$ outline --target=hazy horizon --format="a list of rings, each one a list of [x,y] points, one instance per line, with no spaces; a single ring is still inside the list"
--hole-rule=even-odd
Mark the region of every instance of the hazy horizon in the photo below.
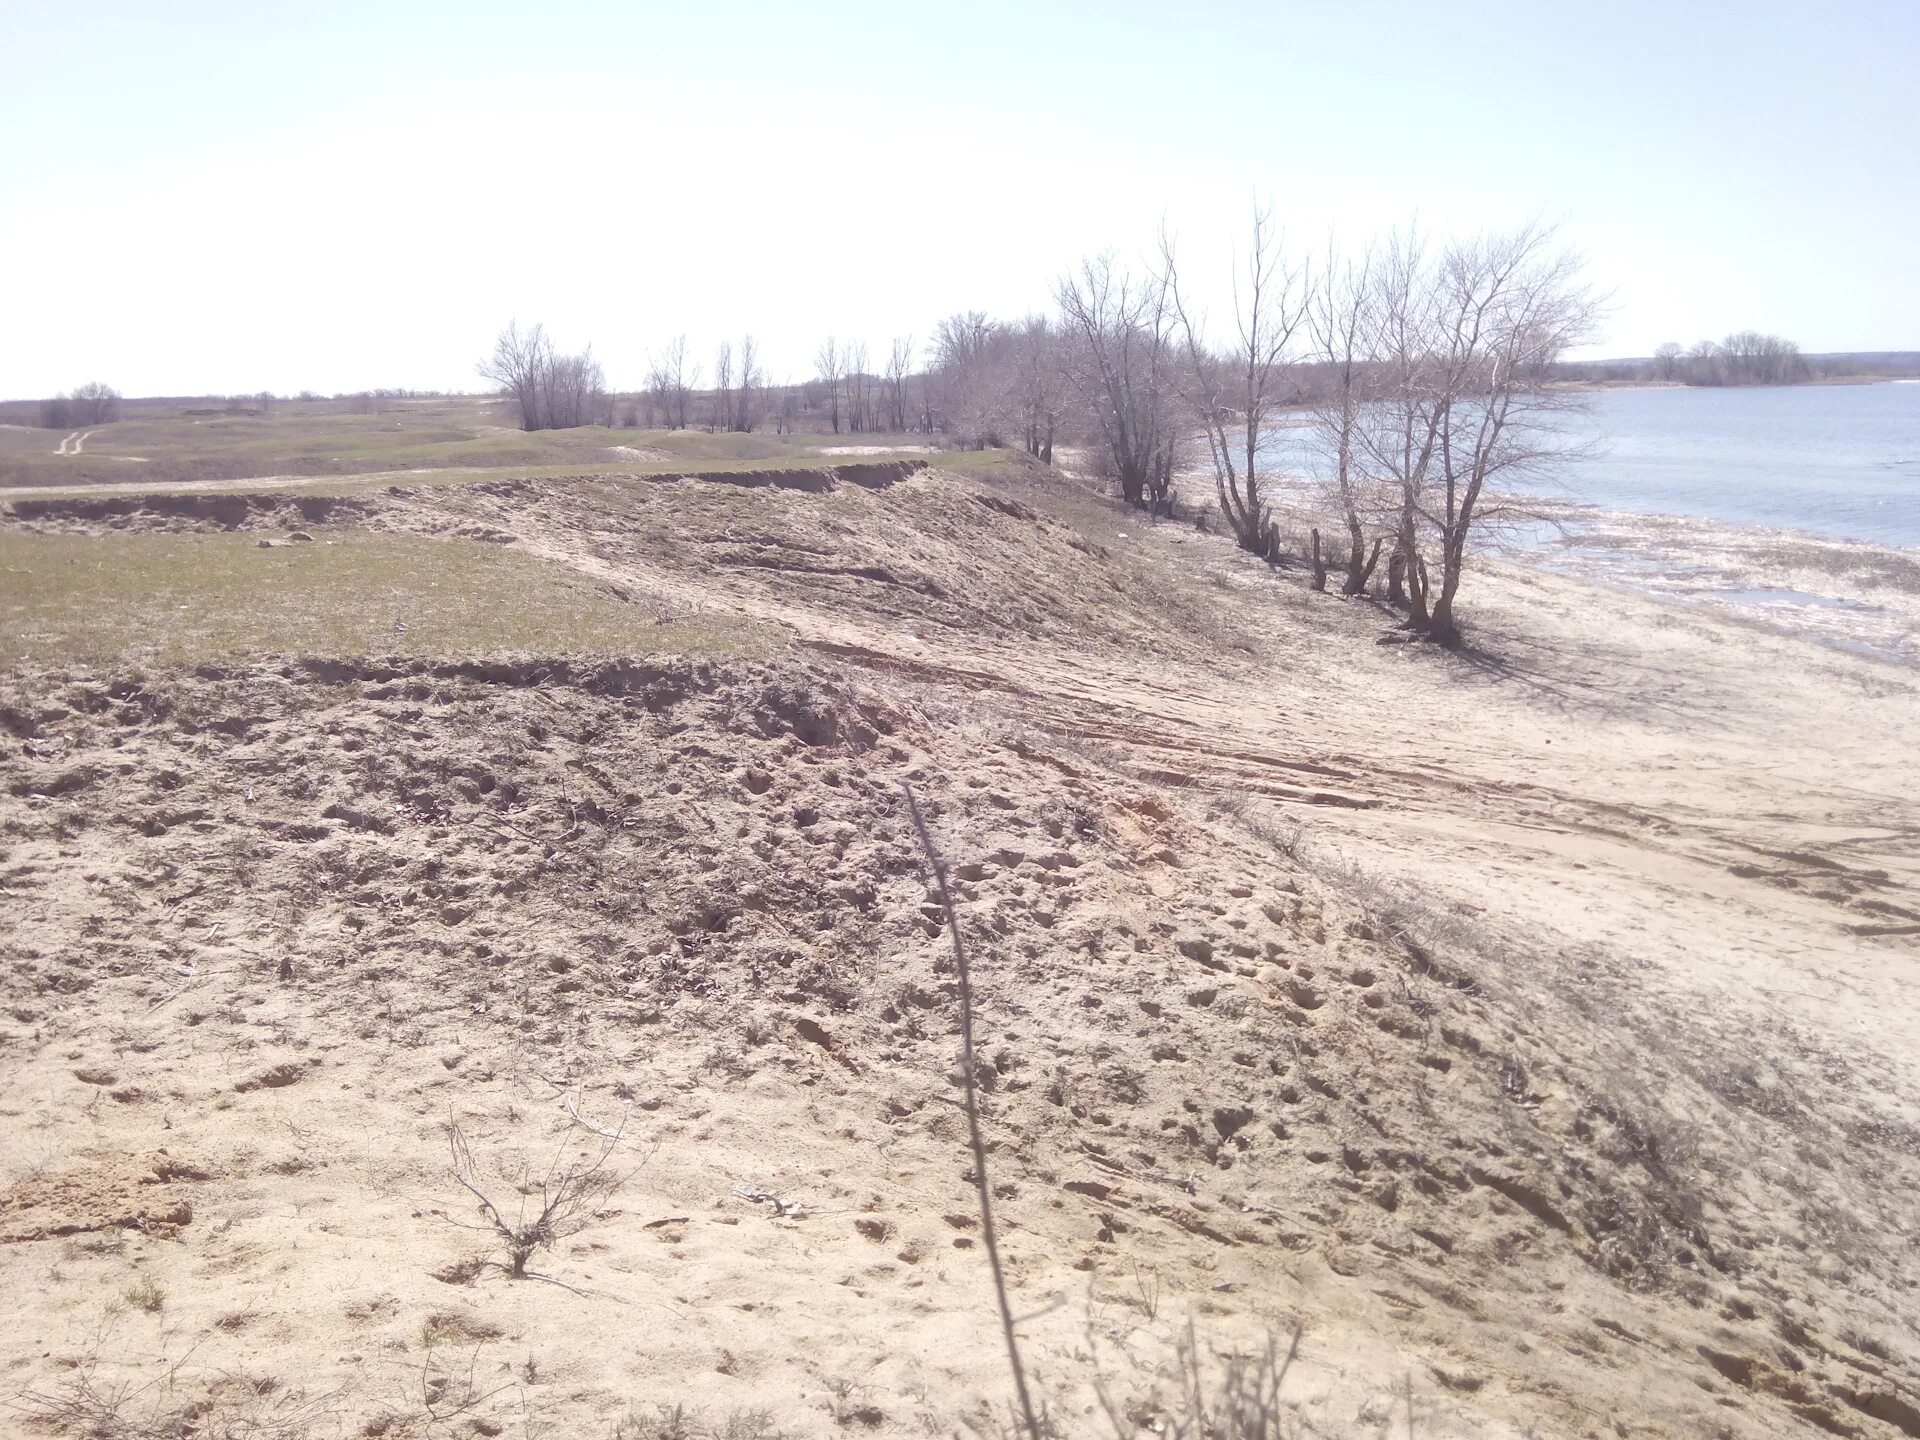
[[[1178,16],[1147,6],[973,9],[964,16],[845,4],[817,14],[749,3],[719,19],[633,7],[368,7],[265,16],[236,7],[13,5],[0,75],[5,260],[15,280],[1,309],[0,396],[28,399],[98,378],[129,395],[482,388],[472,366],[507,319],[544,322],[563,346],[593,345],[614,387],[638,386],[650,351],[682,331],[706,367],[717,341],[755,334],[773,380],[804,379],[816,344],[830,333],[875,351],[962,308],[1010,317],[1050,308],[1051,281],[1087,252],[1144,250],[1165,219],[1181,239],[1185,270],[1225,305],[1225,266],[1256,192],[1270,198],[1299,254],[1416,218],[1434,234],[1555,219],[1613,302],[1593,359],[1759,328],[1818,352],[1920,349],[1920,296],[1906,254],[1920,202],[1887,163],[1920,116],[1905,59],[1920,48],[1920,14],[1864,4],[1818,18],[1784,7],[1619,8],[1600,18],[1490,5],[1448,20],[1413,6],[1267,8],[1215,2]]]

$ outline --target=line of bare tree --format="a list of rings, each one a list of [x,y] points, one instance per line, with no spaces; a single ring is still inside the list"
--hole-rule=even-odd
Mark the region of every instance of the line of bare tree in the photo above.
[[[819,415],[830,433],[906,433],[917,428],[933,429],[932,423],[920,424],[923,415],[912,404],[911,392],[915,381],[925,379],[914,372],[911,336],[893,339],[882,372],[872,370],[867,346],[863,341],[843,342],[831,335],[815,351],[815,376],[799,388],[797,410]]]
[[[1300,552],[1317,590],[1337,568],[1345,595],[1369,594],[1386,559],[1386,597],[1417,631],[1451,647],[1461,641],[1456,602],[1470,558],[1488,527],[1517,513],[1515,495],[1583,449],[1570,419],[1584,393],[1556,380],[1566,354],[1590,340],[1599,308],[1571,254],[1540,226],[1437,243],[1400,231],[1356,253],[1289,254],[1270,211],[1256,208],[1243,247],[1224,272],[1225,320],[1208,316],[1169,233],[1148,260],[1131,264],[1110,253],[1082,261],[1055,284],[1056,314],[1003,322],[966,311],[940,321],[918,371],[910,338],[895,339],[878,374],[864,342],[829,337],[816,348],[813,376],[797,385],[769,385],[753,338],[718,346],[709,388],[679,336],[651,364],[646,386],[627,403],[626,423],[749,431],[763,424],[859,434],[923,430],[961,447],[1017,446],[1045,465],[1068,443],[1086,470],[1111,482],[1122,501],[1155,517],[1173,514],[1182,475],[1211,478],[1211,507],[1240,548],[1277,564]],[[527,429],[598,421],[603,386],[589,355],[557,356],[537,325],[526,337],[510,326],[482,371],[518,400]],[[1745,335],[1715,349],[1730,373],[1778,374],[1782,352]]]
[[[1197,472],[1212,479],[1212,505],[1239,547],[1274,562],[1289,546],[1275,512],[1281,499],[1308,529],[1303,549],[1316,589],[1337,566],[1346,595],[1368,593],[1383,555],[1388,559],[1387,595],[1417,631],[1451,647],[1461,640],[1455,604],[1470,557],[1486,528],[1523,511],[1515,495],[1585,449],[1579,428],[1568,423],[1584,396],[1554,379],[1565,354],[1591,339],[1599,303],[1581,281],[1578,262],[1540,226],[1435,245],[1414,232],[1396,234],[1357,254],[1289,258],[1270,213],[1256,209],[1245,246],[1227,273],[1228,319],[1216,327],[1200,307],[1169,235],[1149,263],[1129,266],[1110,254],[1084,261],[1056,284],[1057,319],[1004,324],[967,312],[938,326],[926,381],[930,424],[963,445],[1017,444],[1049,461],[1056,438],[1070,438],[1127,503],[1156,516],[1171,512],[1178,477]],[[1322,545],[1320,516],[1343,538]]]
[[[100,382],[91,382],[77,387],[68,393],[40,402],[36,419],[41,427],[63,430],[111,423],[120,417],[121,396],[115,389]]]
[[[1718,342],[1703,339],[1688,350],[1671,341],[1657,348],[1649,368],[1654,379],[1697,386],[1763,386],[1802,383],[1814,377],[1815,369],[1793,341],[1753,331],[1741,331]]]
[[[523,334],[513,322],[498,337],[494,351],[479,363],[477,372],[517,403],[523,431],[569,428],[596,423],[612,424],[611,403],[600,364],[592,358],[591,347],[571,356],[557,351],[539,323]]]
[[[730,341],[722,341],[716,351],[710,425],[717,430],[751,433],[762,420],[761,406],[765,377],[760,367],[757,343],[751,334],[742,340],[737,359]],[[671,428],[683,428],[686,423],[683,410],[675,410],[679,425]],[[684,336],[675,343],[684,348]]]

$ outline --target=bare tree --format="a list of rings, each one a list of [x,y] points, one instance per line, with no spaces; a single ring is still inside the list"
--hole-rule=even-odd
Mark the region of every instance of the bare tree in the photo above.
[[[1363,413],[1368,423],[1353,434],[1375,471],[1390,482],[1395,492],[1395,549],[1390,561],[1389,602],[1407,604],[1413,625],[1424,626],[1428,618],[1421,548],[1420,512],[1417,504],[1431,459],[1437,422],[1423,408],[1433,317],[1425,287],[1427,263],[1424,241],[1415,232],[1390,238],[1372,288],[1373,347],[1379,383],[1373,405]]]
[[[1007,388],[1005,329],[989,320],[982,311],[956,313],[938,323],[931,349],[932,373],[929,379],[931,427],[951,435],[964,447],[982,447],[999,442]]]
[[[542,378],[551,349],[541,325],[537,324],[523,336],[515,321],[498,336],[493,353],[479,364],[477,372],[516,402],[520,413],[522,430],[540,429]]]
[[[764,382],[758,363],[758,349],[756,339],[750,334],[744,337],[740,349],[740,365],[732,428],[743,433],[750,433],[758,422],[758,393]]]
[[[117,421],[120,417],[121,395],[111,387],[99,382],[88,382],[63,395],[59,395],[40,403],[38,423],[45,428],[65,429],[99,425]]]
[[[688,424],[692,391],[698,380],[698,366],[689,369],[687,358],[688,344],[686,334],[681,334],[668,344],[662,355],[651,367],[651,385],[669,429],[686,429]]]
[[[76,423],[83,425],[97,425],[118,421],[121,397],[115,389],[100,382],[89,382],[78,387],[72,392]],[[264,396],[269,402],[271,396]]]
[[[716,351],[714,378],[715,398],[713,411],[709,417],[709,430],[731,430],[733,426],[733,363],[731,342],[722,340]]]
[[[1065,420],[1067,397],[1064,369],[1063,337],[1043,316],[1029,316],[1012,335],[1015,352],[1015,387],[1026,452],[1044,464],[1052,465],[1055,437]]]
[[[1721,361],[1720,347],[1714,341],[1702,340],[1694,345],[1687,353],[1683,374],[1687,385],[1718,385],[1726,383]]]
[[[1214,354],[1181,293],[1174,244],[1163,232],[1161,254],[1165,289],[1184,340],[1189,364],[1187,397],[1202,423],[1216,480],[1216,492],[1221,509],[1240,548],[1269,559],[1277,558],[1279,538],[1263,490],[1263,445],[1269,418],[1277,401],[1294,334],[1304,318],[1308,292],[1304,270],[1286,268],[1268,208],[1255,207],[1244,269],[1234,274],[1235,340],[1229,352]]]
[[[1680,376],[1685,352],[1682,346],[1673,342],[1667,342],[1656,348],[1653,358],[1653,371],[1657,378],[1669,382],[1677,380]]]
[[[1358,443],[1372,376],[1366,345],[1372,325],[1372,253],[1365,253],[1358,262],[1337,262],[1330,245],[1327,261],[1311,291],[1308,317],[1319,374],[1312,411],[1315,432],[1329,466],[1328,487],[1349,533],[1343,594],[1365,594],[1386,539],[1393,535],[1391,500],[1364,467]]]
[[[1730,335],[1717,345],[1705,342],[1694,350],[1701,364],[1689,367],[1687,378],[1689,384],[1727,385],[1777,385],[1794,383],[1809,378],[1810,368],[1795,342],[1753,331],[1742,331]]]
[[[889,429],[896,434],[905,432],[908,428],[906,400],[906,384],[911,365],[912,337],[897,337],[892,343],[885,374],[889,414]]]
[[[868,354],[865,342],[854,342],[845,347],[844,356],[848,395],[849,429],[857,433],[874,429],[870,408],[871,377],[867,372]]]
[[[933,375],[923,375],[919,390],[919,412],[918,427],[924,434],[932,434],[943,430]]]
[[[548,354],[542,385],[543,401],[542,428],[570,428],[594,423],[604,412],[605,387],[601,366],[593,360],[590,348],[575,355]]]
[[[665,362],[650,355],[645,393],[648,427],[652,428],[657,421],[673,429],[672,384]]]
[[[1454,243],[1434,257],[1415,236],[1396,237],[1388,248],[1379,289],[1378,341],[1388,388],[1369,408],[1359,436],[1371,459],[1400,489],[1399,551],[1412,623],[1440,643],[1456,647],[1461,639],[1454,606],[1475,524],[1498,517],[1502,504],[1486,495],[1489,481],[1517,480],[1550,469],[1581,448],[1566,432],[1562,419],[1584,403],[1581,394],[1549,385],[1549,369],[1566,350],[1591,336],[1599,304],[1580,280],[1578,258],[1554,247],[1552,231],[1532,226],[1507,234],[1489,234]],[[1423,547],[1430,537],[1437,547],[1441,573],[1437,587],[1430,586]]]
[[[1155,514],[1170,510],[1171,478],[1179,436],[1172,405],[1176,387],[1174,348],[1165,276],[1136,277],[1118,268],[1111,254],[1084,261],[1077,271],[1062,278],[1055,287],[1064,326],[1073,340],[1068,350],[1068,372],[1093,419],[1101,465],[1117,480],[1124,501]]]
[[[498,336],[494,351],[479,364],[477,371],[518,404],[523,430],[574,427],[593,423],[607,412],[603,370],[592,357],[590,347],[575,355],[558,354],[538,324],[523,336],[512,323]]]
[[[833,433],[838,434],[841,428],[841,383],[846,361],[835,338],[830,336],[819,347],[815,358],[819,381],[824,388],[824,396],[829,409]]]

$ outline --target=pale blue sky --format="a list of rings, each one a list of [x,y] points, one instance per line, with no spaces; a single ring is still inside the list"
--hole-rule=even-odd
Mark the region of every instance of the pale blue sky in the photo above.
[[[543,319],[564,344],[594,343],[616,385],[639,383],[649,349],[684,329],[704,361],[718,337],[755,331],[776,375],[800,378],[821,335],[864,339],[873,352],[961,307],[1012,315],[1047,307],[1051,279],[1084,252],[1144,249],[1167,216],[1194,278],[1223,270],[1255,189],[1272,197],[1292,241],[1319,248],[1331,227],[1353,240],[1416,216],[1432,232],[1556,218],[1614,301],[1601,353],[1622,354],[1754,326],[1819,349],[1920,348],[1919,4],[1305,4],[1250,0],[1154,5],[744,3],[700,8],[637,4],[86,4],[0,0],[0,396],[31,396],[98,377],[131,394],[476,385],[471,365],[506,318]]]

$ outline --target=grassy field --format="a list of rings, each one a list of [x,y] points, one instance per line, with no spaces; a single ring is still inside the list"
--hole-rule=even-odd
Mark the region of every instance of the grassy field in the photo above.
[[[695,616],[662,622],[654,607],[632,603],[570,568],[512,548],[468,540],[347,532],[317,541],[260,548],[256,536],[241,534],[128,534],[77,536],[0,533],[0,591],[5,597],[6,624],[0,628],[0,665],[78,660],[178,664],[296,654],[306,656],[532,654],[580,656],[660,653],[767,654],[783,643],[777,631],[729,616]]]
[[[781,642],[774,632],[715,619],[657,624],[655,609],[630,604],[588,576],[521,551],[476,541],[358,532],[323,533],[319,541],[260,548],[253,534],[114,533],[89,537],[0,531],[0,663],[111,659],[186,664],[267,655],[462,654],[515,651],[563,655],[688,651],[759,654]],[[457,484],[516,477],[796,468],[867,461],[874,455],[831,453],[840,447],[885,450],[886,437],[647,431],[593,427],[527,434],[511,427],[508,407],[481,397],[386,402],[380,413],[360,414],[338,401],[280,401],[266,414],[215,414],[197,400],[128,402],[123,420],[91,429],[81,455],[59,454],[63,433],[14,425],[0,427],[0,502],[42,486],[75,487],[99,497],[147,489],[238,488],[258,479],[289,495]],[[918,436],[895,440],[906,453],[925,448]]]
[[[127,486],[291,476],[340,477],[412,471],[540,471],[566,473],[660,470],[696,464],[706,468],[749,468],[760,464],[821,463],[821,449],[840,444],[886,444],[884,437],[647,431],[601,426],[527,433],[514,427],[512,407],[479,396],[391,402],[378,414],[356,414],[334,401],[279,401],[268,415],[189,414],[206,406],[198,401],[129,401],[122,420],[89,429],[79,455],[57,453],[67,433],[15,425],[0,426],[0,488],[55,485]]]

